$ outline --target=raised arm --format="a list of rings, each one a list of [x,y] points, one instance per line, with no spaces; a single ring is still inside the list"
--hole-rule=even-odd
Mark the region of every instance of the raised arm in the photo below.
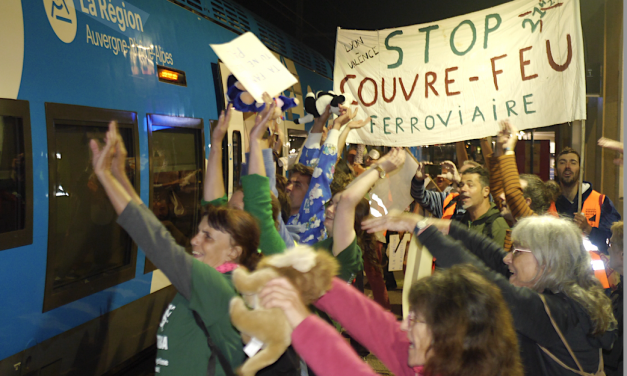
[[[225,195],[222,165],[222,142],[227,133],[230,120],[233,109],[230,103],[226,110],[221,113],[216,127],[213,131],[211,137],[211,149],[209,155],[204,184],[203,200],[209,202],[224,197]]]
[[[285,278],[277,278],[267,283],[260,294],[261,305],[267,308],[279,308],[283,310],[290,324],[294,330],[292,334],[292,343],[296,350],[317,374],[323,375],[374,376],[374,371],[358,357],[339,333],[315,315],[311,314],[303,304],[294,287]],[[332,289],[316,302],[316,306],[329,314],[347,329],[350,334],[370,350],[396,375],[414,376],[415,372],[407,363],[409,344],[406,334],[400,328],[400,324],[392,313],[386,311],[376,303],[342,280],[335,278]]]
[[[351,121],[346,125],[342,131],[339,136],[338,143],[338,161],[343,153],[346,143],[347,137],[351,130],[358,129],[362,127],[370,121],[369,117],[363,120]]]
[[[311,167],[315,167],[321,151],[321,138],[323,129],[327,122],[330,115],[330,105],[328,105],[322,115],[314,120],[314,123],[306,140],[301,150],[301,154],[299,158],[299,163]]]
[[[275,223],[272,213],[271,197],[269,184],[269,180],[266,176],[266,172],[262,154],[262,137],[268,126],[268,121],[275,108],[274,100],[272,104],[265,109],[261,114],[257,115],[255,124],[252,129],[250,135],[250,149],[249,172],[247,176],[242,177],[242,186],[244,193],[244,208],[257,219],[261,229],[260,242],[260,248],[265,255],[284,252],[286,245],[276,229]]]
[[[122,226],[156,266],[163,271],[177,289],[186,299],[190,299],[191,289],[192,257],[185,252],[184,248],[177,245],[170,233],[154,215],[154,214],[143,205],[123,171],[126,153],[115,122],[111,122],[109,126],[104,147],[100,148],[95,140],[90,140],[90,145],[93,155],[93,162],[94,171],[105,190],[116,212],[119,216],[117,221]],[[120,180],[116,179],[115,175],[120,176]]]
[[[497,140],[497,149],[502,150],[497,154],[503,154],[497,157],[503,182],[503,187],[507,203],[512,215],[515,220],[535,214],[533,210],[527,205],[520,182],[520,178],[516,163],[514,150],[517,142],[517,129],[508,121],[501,122],[502,129]]]
[[[360,175],[352,182],[348,186],[344,192],[342,192],[340,200],[337,205],[333,226],[333,248],[332,253],[336,256],[350,245],[355,238],[356,234],[354,229],[355,213],[356,206],[380,177],[380,171],[376,168],[371,168]],[[400,148],[394,148],[376,164],[388,174],[398,168],[404,163],[406,156],[404,149]]]
[[[419,162],[415,175],[412,180],[411,183],[410,193],[413,199],[426,210],[438,218],[441,218],[443,214],[443,203],[447,195],[446,193],[429,191],[425,189],[424,180],[428,174],[425,173],[425,163]]]

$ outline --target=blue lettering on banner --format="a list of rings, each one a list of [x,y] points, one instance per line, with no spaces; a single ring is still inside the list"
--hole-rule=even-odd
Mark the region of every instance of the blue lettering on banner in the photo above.
[[[150,14],[122,0],[73,0],[76,9],[80,9],[82,13],[115,30],[129,37],[136,37],[137,33],[142,33]],[[73,1],[71,0],[61,0],[64,1]]]

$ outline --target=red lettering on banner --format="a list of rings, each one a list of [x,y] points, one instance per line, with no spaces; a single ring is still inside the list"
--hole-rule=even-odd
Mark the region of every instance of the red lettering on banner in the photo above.
[[[405,96],[406,101],[408,101],[412,95],[416,85],[417,81],[418,77],[419,79],[419,74],[416,74],[415,78],[414,80],[410,91],[408,95],[403,84],[402,78],[400,77],[399,76],[399,81],[401,88],[403,92],[404,98]]]
[[[449,79],[449,72],[455,71],[459,68],[457,67],[450,67],[452,68],[447,68],[445,71],[445,89],[447,96],[451,96],[460,94],[460,91],[452,92],[449,91],[449,84],[451,84],[455,82],[455,80],[451,79]]]
[[[546,39],[546,48],[548,60],[550,65],[554,70],[558,72],[562,72],[566,70],[570,64],[572,59],[572,51],[571,38],[570,34],[567,34],[567,59],[565,63],[561,65],[556,63],[553,57],[551,52],[550,41]]]
[[[503,55],[491,58],[492,73],[495,87],[497,91],[499,90],[498,86],[497,77],[498,74],[502,74],[504,72],[501,70],[496,70],[495,65],[495,61],[499,59],[505,58],[508,55],[506,54]]]
[[[425,75],[425,98],[428,98],[428,89],[431,88],[431,89],[436,96],[440,96],[439,95],[437,91],[433,86],[433,85],[437,79],[437,74],[434,72],[427,72]],[[429,81],[429,77],[431,77],[434,79],[430,80]]]
[[[532,45],[528,47],[519,50],[520,62],[521,76],[523,81],[525,81],[533,79],[538,77],[538,74],[534,74],[529,76],[526,75],[525,71],[525,67],[526,65],[530,65],[530,60],[525,60],[524,56],[524,52],[532,49]]]
[[[359,100],[360,100],[365,107],[369,107],[376,103],[378,95],[378,90],[376,82],[371,78],[367,77],[361,81],[361,82],[359,86],[358,93]],[[364,84],[369,81],[373,83],[374,89],[374,98],[371,103],[366,103],[363,98],[362,95],[362,91]]]
[[[345,93],[344,85],[348,82],[349,79],[355,79],[356,77],[356,75],[348,75],[341,81],[340,86],[341,95]],[[355,100],[353,100],[352,105],[358,105],[358,102]]]
[[[395,97],[396,93],[396,79],[397,78],[393,77],[393,90],[392,97],[388,99],[385,94],[385,78],[382,78],[382,97],[386,103],[389,103],[393,101]]]

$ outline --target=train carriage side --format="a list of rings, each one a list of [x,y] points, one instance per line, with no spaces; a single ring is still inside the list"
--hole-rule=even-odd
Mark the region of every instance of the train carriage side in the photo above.
[[[0,62],[0,174],[0,285],[3,307],[0,311],[0,375],[50,374],[102,374],[155,343],[155,331],[175,290],[115,222],[115,215],[91,169],[88,139],[102,138],[108,121],[117,118],[128,153],[126,172],[142,197],[182,246],[188,246],[197,224],[205,162],[209,150],[211,121],[218,118],[223,90],[213,68],[220,63],[208,44],[228,42],[243,31],[225,27],[207,9],[216,4],[236,9],[251,21],[253,32],[269,27],[243,9],[225,1],[107,0],[47,0],[37,1],[3,0],[0,5],[0,46],[4,55]],[[304,89],[330,90],[332,81],[280,54],[281,60],[301,81],[285,92],[302,100]],[[245,157],[248,122],[242,115],[228,135],[229,171],[233,171]],[[303,114],[302,107],[287,115],[284,132],[305,130],[289,120]],[[233,173],[227,179],[230,189],[237,183]],[[188,3],[201,4],[201,10],[190,11]],[[161,69],[167,70],[161,79],[157,76]],[[289,44],[290,36],[278,34]]]

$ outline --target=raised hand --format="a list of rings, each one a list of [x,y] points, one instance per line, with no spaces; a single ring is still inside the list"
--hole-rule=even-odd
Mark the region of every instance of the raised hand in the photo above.
[[[112,162],[111,169],[113,176],[120,180],[126,173],[126,165],[127,151],[125,147],[124,142],[121,136],[117,130],[117,122],[113,121],[110,123],[114,123],[115,129],[115,136],[117,140],[115,148],[115,153]]]
[[[517,135],[518,131],[514,125],[507,119],[499,122],[501,129],[497,137],[496,148],[496,152],[497,156],[501,156],[505,150],[514,151],[517,141]]]
[[[211,136],[212,146],[217,147],[221,146],[222,142],[224,138],[227,133],[231,117],[232,111],[232,106],[233,105],[229,104],[226,110],[222,112],[219,118],[217,125],[213,131]]]
[[[462,180],[458,172],[457,168],[453,162],[448,160],[441,163],[441,164],[443,168],[443,173],[447,179],[448,179],[456,183],[458,183]],[[444,170],[446,170],[446,173],[444,173]]]
[[[423,219],[423,217],[417,214],[402,212],[392,212],[385,216],[368,219],[362,222],[362,229],[370,233],[372,233],[387,230],[403,232],[411,232],[419,221]]]
[[[368,118],[361,120],[354,121],[350,121],[347,125],[348,128],[353,129],[357,129],[361,128],[365,125],[369,123],[371,120],[371,118],[369,116]]]
[[[268,122],[270,118],[274,113],[275,107],[276,109],[276,105],[273,100],[262,112],[257,115],[255,122],[255,124],[251,130],[250,136],[251,140],[255,140],[260,141],[262,138],[269,125]]]
[[[428,174],[425,173],[425,167],[427,163],[425,162],[419,162],[417,168],[415,175],[416,179],[420,180],[424,180]]]
[[[106,134],[105,139],[105,145],[101,147],[97,141],[93,139],[89,143],[92,153],[92,164],[94,172],[97,176],[111,172],[111,167],[114,156],[116,152],[116,145],[118,141],[117,132],[117,122],[113,121],[109,125],[109,129]]]
[[[395,170],[404,164],[406,157],[406,153],[403,148],[397,147],[398,148],[393,148],[390,152],[378,160],[377,164],[386,171],[387,174]]]
[[[333,128],[335,129],[339,129],[344,125],[353,119],[354,119],[358,112],[359,108],[359,107],[355,108],[355,110],[353,110],[349,107],[345,107],[341,106],[342,110],[341,115],[334,120],[333,124]]]

